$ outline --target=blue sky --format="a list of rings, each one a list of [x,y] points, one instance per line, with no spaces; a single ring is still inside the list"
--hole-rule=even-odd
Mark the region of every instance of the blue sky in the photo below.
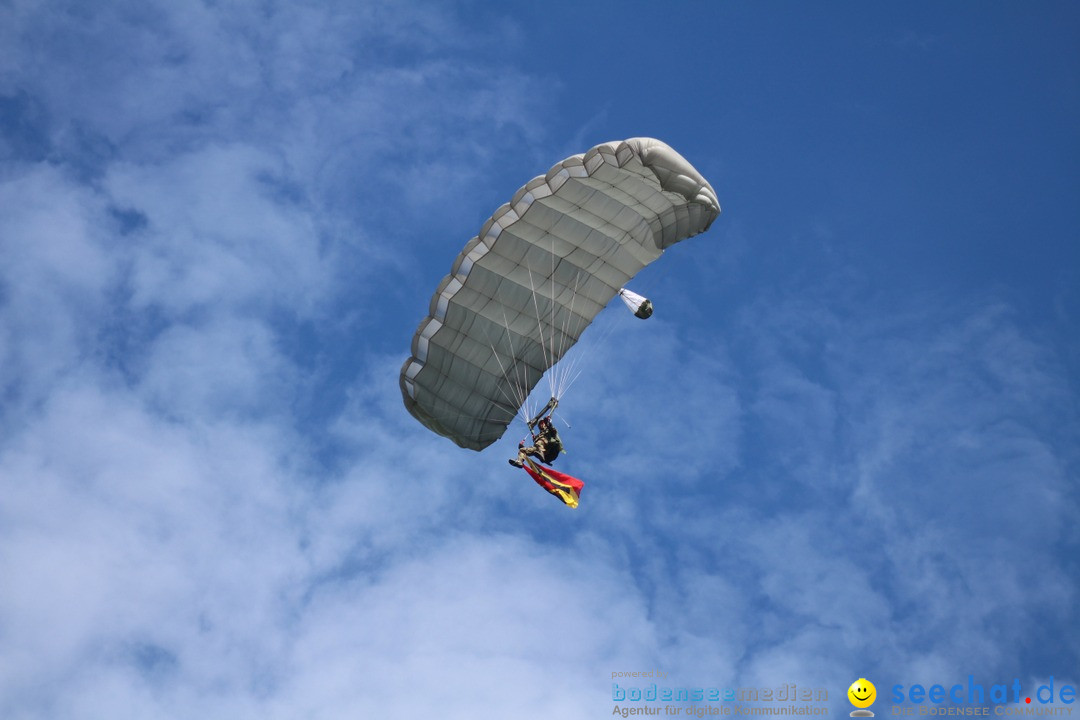
[[[833,714],[847,713],[846,686],[864,676],[883,688],[919,683],[1080,681],[1078,530],[1080,315],[1080,12],[1073,3],[714,3],[96,2],[0,2],[0,716],[26,718],[609,717],[612,671],[662,669],[676,686],[827,686]],[[519,186],[573,152],[628,136],[656,136],[676,148],[712,182],[724,211],[709,232],[675,247],[633,284],[657,304],[646,324],[616,306],[582,342],[585,370],[563,401],[565,469],[587,481],[580,509],[569,511],[507,465],[522,428],[478,455],[428,432],[403,410],[396,376],[433,290],[462,246]]]

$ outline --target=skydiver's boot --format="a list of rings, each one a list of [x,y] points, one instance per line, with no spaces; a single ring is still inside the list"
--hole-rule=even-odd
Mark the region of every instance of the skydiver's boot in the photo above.
[[[525,440],[523,440],[517,444],[517,457],[512,460],[506,461],[515,467],[525,467],[525,457],[532,448],[525,448]]]
[[[524,440],[519,443],[519,454],[516,459],[509,459],[508,463],[516,467],[520,468],[524,467],[525,453],[525,449]]]

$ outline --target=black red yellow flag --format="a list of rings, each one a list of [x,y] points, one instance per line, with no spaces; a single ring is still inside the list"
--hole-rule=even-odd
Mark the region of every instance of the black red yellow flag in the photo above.
[[[531,458],[526,457],[524,468],[529,475],[542,487],[550,493],[572,508],[578,507],[580,493],[584,485],[583,481],[534,462]]]

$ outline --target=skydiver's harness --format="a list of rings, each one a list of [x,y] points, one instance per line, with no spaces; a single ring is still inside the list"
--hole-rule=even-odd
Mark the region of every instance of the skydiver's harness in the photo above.
[[[546,417],[550,418],[559,401],[555,398],[551,398],[547,404],[528,424],[529,430],[533,445],[542,462],[550,465],[564,450],[562,441],[553,424],[549,424],[550,430],[537,432],[533,429]]]
[[[531,434],[534,427],[545,417],[554,412],[558,405],[558,398],[552,397],[533,419],[527,423]]]

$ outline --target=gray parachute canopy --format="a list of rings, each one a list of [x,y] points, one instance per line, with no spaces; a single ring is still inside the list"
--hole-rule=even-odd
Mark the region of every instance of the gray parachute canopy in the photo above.
[[[665,143],[648,137],[600,144],[582,155],[573,155],[527,183],[484,224],[479,234],[467,243],[430,300],[429,316],[420,323],[412,342],[412,356],[401,366],[400,385],[405,406],[421,423],[465,448],[481,450],[500,438],[538,381],[578,339],[585,328],[631,278],[673,244],[706,230],[721,211],[713,188],[692,165]]]

